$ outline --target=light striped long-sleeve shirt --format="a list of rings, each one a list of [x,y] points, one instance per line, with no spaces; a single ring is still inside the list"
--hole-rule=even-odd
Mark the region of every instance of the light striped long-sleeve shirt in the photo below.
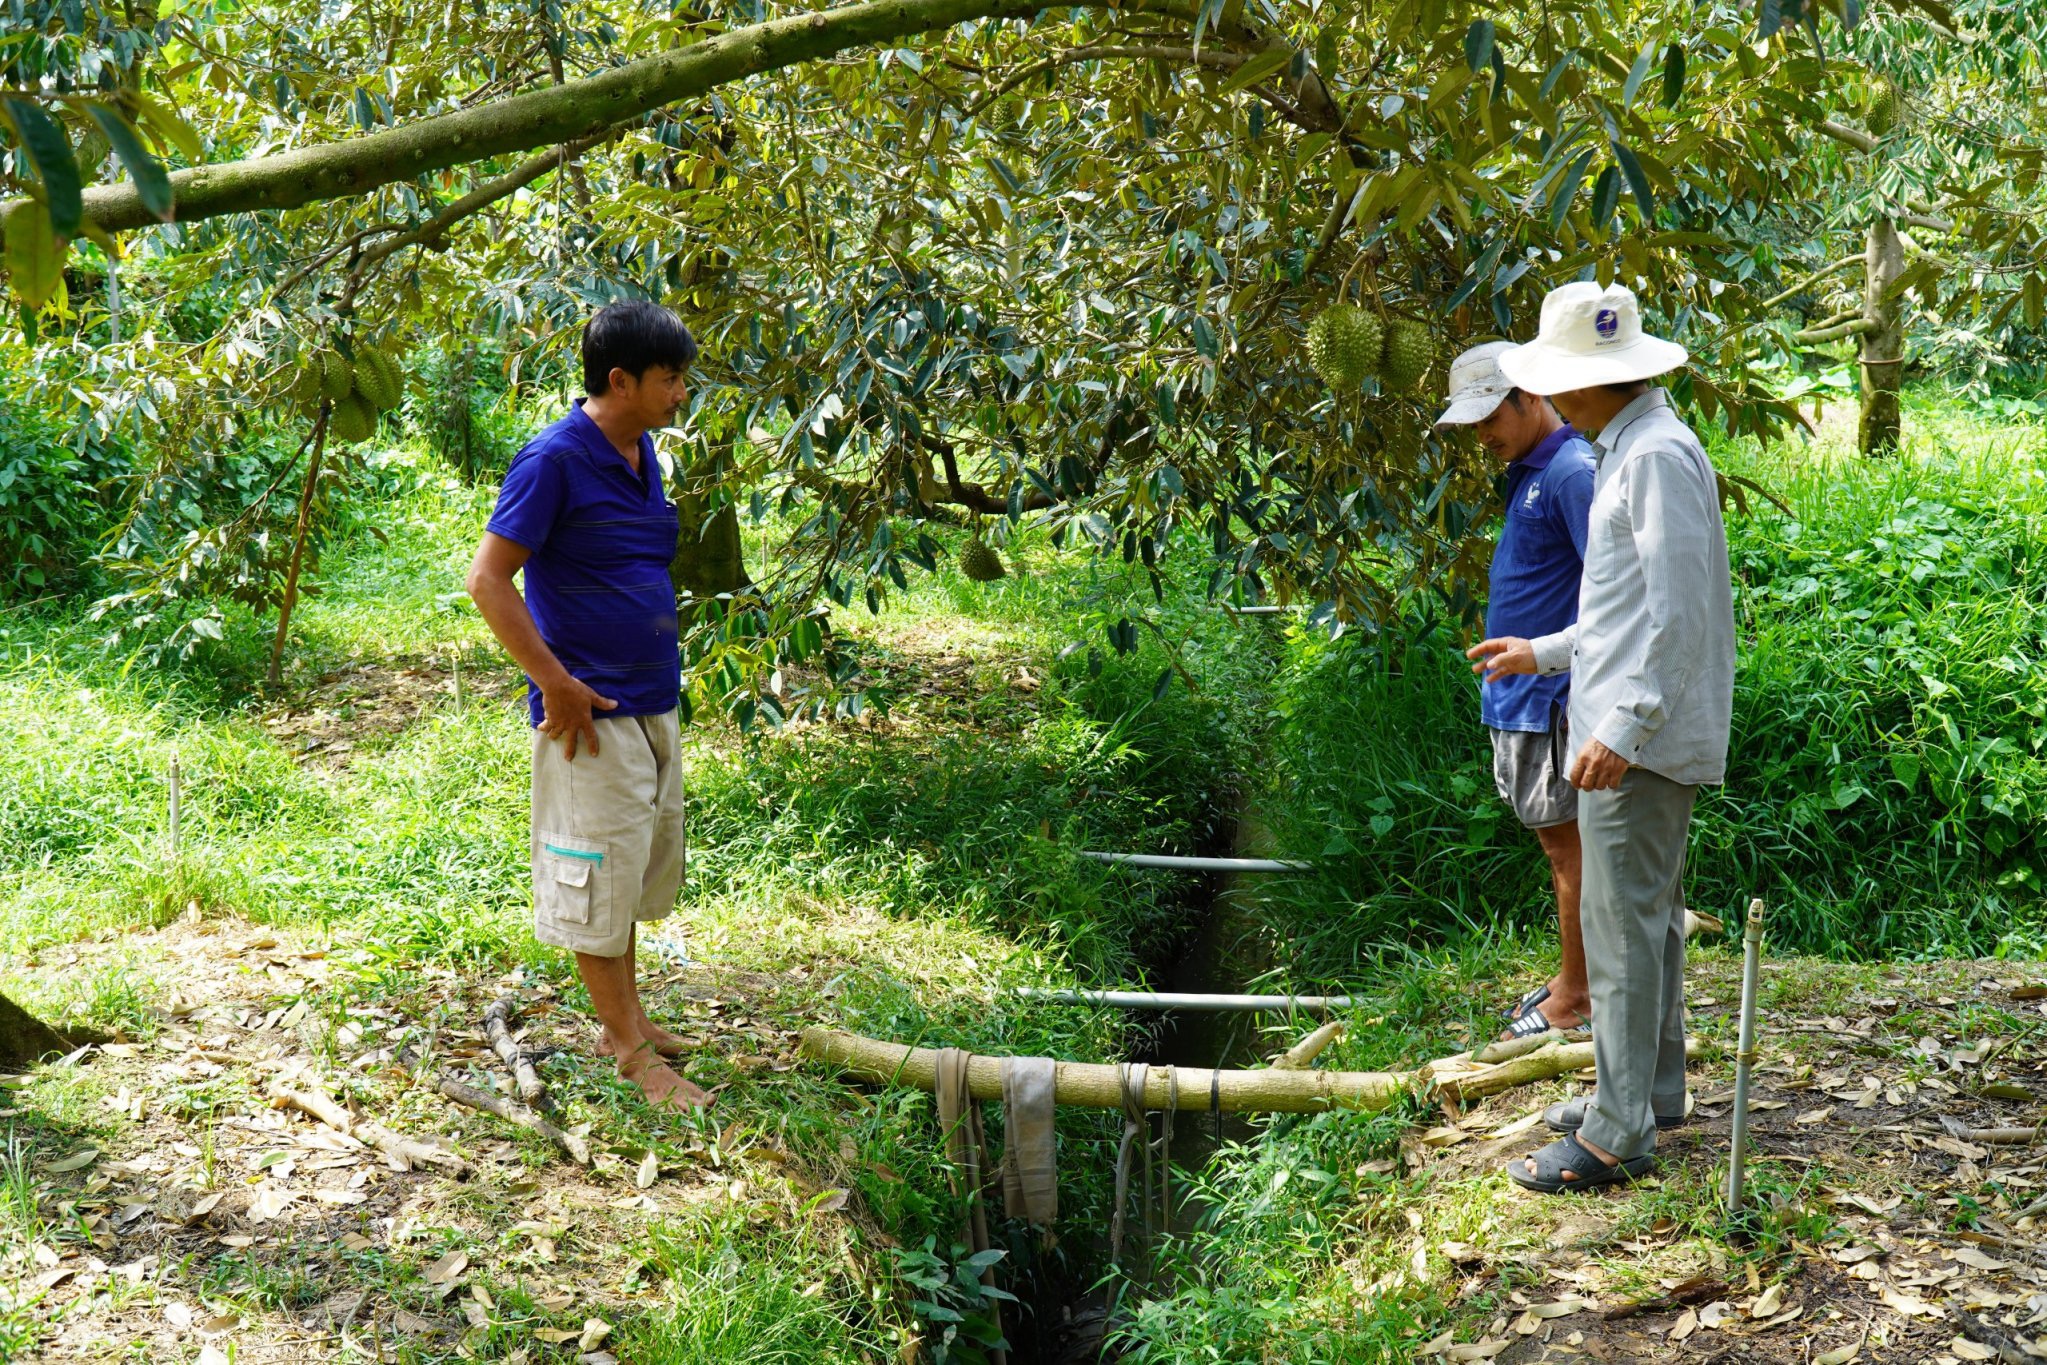
[[[1598,472],[1591,508],[1578,620],[1573,627],[1532,641],[1538,670],[1545,675],[1571,670],[1570,732],[1574,747],[1594,738],[1631,763],[1688,786],[1724,781],[1730,729],[1735,652],[1730,566],[1715,473],[1695,433],[1680,419],[1663,389],[1652,389],[1625,406],[1595,438]]]

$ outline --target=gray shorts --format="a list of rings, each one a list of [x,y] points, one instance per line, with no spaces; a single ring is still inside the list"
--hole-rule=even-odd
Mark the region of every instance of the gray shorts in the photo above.
[[[1576,821],[1579,794],[1567,781],[1570,748],[1567,721],[1559,711],[1555,729],[1542,733],[1489,730],[1493,749],[1496,786],[1502,799],[1510,805],[1519,821],[1527,828],[1540,829]]]
[[[659,715],[595,719],[600,750],[594,755],[582,744],[574,761],[564,759],[564,742],[533,730],[532,839],[536,937],[543,943],[602,957],[623,956],[636,924],[669,916],[685,877],[684,794],[678,712]]]

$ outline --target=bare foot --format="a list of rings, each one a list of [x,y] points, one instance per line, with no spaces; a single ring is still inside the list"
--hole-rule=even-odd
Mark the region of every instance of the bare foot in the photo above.
[[[678,1058],[686,1055],[689,1050],[683,1039],[655,1024],[643,1013],[637,1021],[641,1038],[660,1055],[667,1058]]]
[[[681,1110],[706,1108],[715,1102],[715,1097],[689,1081],[663,1062],[651,1041],[634,1040],[629,1047],[607,1030],[603,1031],[599,1050],[614,1059],[620,1074],[640,1088],[651,1103]]]

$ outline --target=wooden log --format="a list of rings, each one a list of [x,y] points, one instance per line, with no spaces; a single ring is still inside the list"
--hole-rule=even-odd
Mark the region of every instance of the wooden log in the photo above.
[[[1590,1068],[1594,1062],[1594,1043],[1584,1043],[1549,1046],[1481,1070],[1460,1075],[1437,1075],[1434,1084],[1438,1097],[1463,1105],[1521,1086]],[[1687,1059],[1700,1055],[1707,1047],[1698,1038],[1687,1039]]]
[[[529,1059],[511,1033],[510,1022],[517,1014],[516,1000],[508,995],[495,1000],[484,1012],[486,1033],[491,1046],[513,1077],[521,1098],[529,1105],[545,1104],[546,1088]]]
[[[1172,1096],[1167,1071],[1177,1071],[1177,1108],[1202,1112],[1210,1107],[1211,1080],[1221,1109],[1231,1112],[1319,1112],[1333,1109],[1376,1110],[1388,1107],[1417,1086],[1417,1073],[1341,1072],[1311,1070],[1221,1070],[1151,1066],[1147,1072],[1145,1106],[1152,1109],[1166,1108]],[[862,1080],[929,1090],[934,1086],[936,1052],[872,1039],[833,1029],[813,1026],[803,1031],[799,1050],[807,1059],[835,1066]],[[1059,1061],[1055,1069],[1055,1096],[1057,1103],[1115,1110],[1122,1108],[1121,1068],[1116,1065]],[[1003,1058],[977,1055],[971,1059],[968,1079],[971,1095],[979,1100],[1001,1099]]]
[[[375,1147],[409,1171],[424,1165],[441,1165],[459,1174],[466,1172],[468,1164],[457,1154],[437,1146],[407,1138],[373,1121],[355,1117],[323,1092],[296,1091],[278,1085],[270,1090],[272,1106],[295,1108],[319,1120],[339,1132]]]
[[[1560,1042],[1563,1036],[1561,1031],[1552,1029],[1542,1033],[1492,1043],[1474,1054],[1467,1054],[1471,1062],[1484,1065],[1498,1064],[1541,1050]]]
[[[442,1096],[457,1104],[492,1114],[517,1126],[536,1132],[557,1144],[579,1164],[589,1165],[592,1159],[589,1147],[585,1140],[556,1126],[524,1105],[510,1099],[490,1093],[444,1075],[438,1079],[437,1089]]]
[[[1345,1032],[1345,1024],[1341,1021],[1331,1021],[1318,1027],[1289,1048],[1271,1063],[1274,1070],[1298,1070],[1308,1068],[1317,1056]]]

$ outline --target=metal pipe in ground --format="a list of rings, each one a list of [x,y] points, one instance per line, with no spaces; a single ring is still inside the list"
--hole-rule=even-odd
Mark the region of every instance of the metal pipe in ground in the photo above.
[[[1744,933],[1744,960],[1729,1171],[1726,1198],[1729,1218],[1739,1217],[1743,1207],[1748,1138],[1751,1069],[1756,1056],[1755,1041],[1760,952],[1763,936],[1763,902],[1759,897],[1750,902]]]
[[[1210,872],[1304,873],[1313,871],[1313,865],[1305,862],[1269,859],[1140,854],[1096,851],[1083,851],[1081,857],[1101,862],[1130,867]]]
[[[1241,995],[1164,992],[1102,991],[1021,987],[1016,990],[1018,997],[1051,1003],[1156,1010],[1185,1010],[1199,1012],[1285,1012],[1324,1013],[1354,1008],[1351,996],[1305,995]]]
[[[168,782],[168,832],[171,855],[174,863],[182,857],[181,833],[182,778],[179,753],[174,749],[170,759]]]

